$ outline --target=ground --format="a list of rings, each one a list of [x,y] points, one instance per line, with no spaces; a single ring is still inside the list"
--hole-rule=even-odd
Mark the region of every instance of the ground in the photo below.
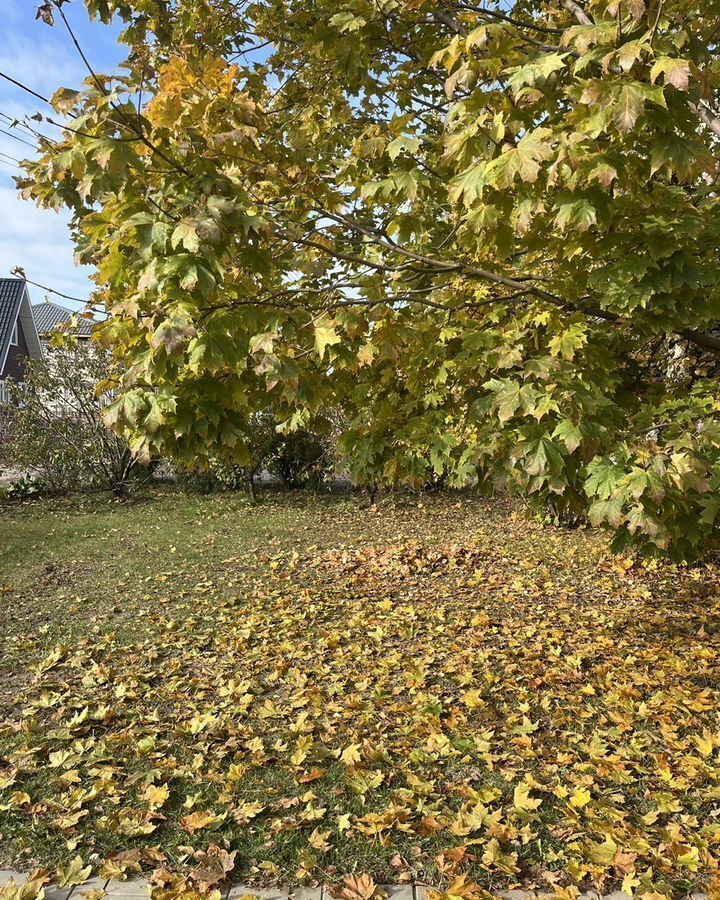
[[[0,510],[0,629],[0,864],[23,867],[66,865],[78,856],[98,870],[201,870],[211,856],[243,881],[327,881],[350,872],[369,872],[380,882],[415,876],[442,885],[464,871],[483,887],[594,888],[677,894],[714,878],[720,849],[720,589],[715,566],[687,569],[611,556],[602,533],[545,526],[508,502],[461,495],[392,496],[367,510],[359,497],[273,494],[254,507],[238,495],[200,496],[166,492],[122,505],[102,499],[36,502]]]

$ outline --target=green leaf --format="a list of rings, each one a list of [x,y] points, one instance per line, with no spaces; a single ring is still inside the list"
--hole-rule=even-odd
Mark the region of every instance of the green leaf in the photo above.
[[[329,23],[340,31],[344,33],[357,31],[363,28],[366,24],[366,20],[361,16],[357,16],[353,13],[349,11],[342,11],[332,16]]]
[[[184,220],[176,225],[171,238],[171,245],[175,250],[181,244],[191,253],[195,253],[199,250],[200,244],[196,229],[196,222]]]
[[[400,136],[391,142],[387,148],[387,152],[391,160],[395,161],[401,152],[405,151],[411,156],[419,151],[420,145],[420,139],[414,136]]]
[[[569,54],[566,53],[548,53],[539,56],[530,63],[523,66],[510,68],[505,71],[508,76],[508,85],[515,95],[525,86],[534,86],[545,81],[551,74],[565,67],[565,60]]]
[[[568,199],[558,203],[555,223],[563,231],[572,229],[582,233],[587,230],[598,221],[595,207],[588,199]]]
[[[505,189],[511,187],[518,176],[522,182],[533,183],[537,181],[542,163],[552,158],[554,153],[551,141],[552,133],[548,128],[538,128],[527,133],[521,138],[516,147],[507,149],[502,154],[487,165],[486,172],[486,181],[499,189]]]
[[[588,476],[584,484],[585,490],[589,496],[596,496],[602,500],[608,499],[614,491],[623,471],[611,461],[605,458],[595,458],[588,467]]]
[[[183,348],[189,339],[195,336],[196,330],[188,319],[181,317],[175,317],[162,322],[156,329],[151,337],[150,344],[155,351],[162,346],[168,355],[173,355]]]
[[[574,423],[569,419],[563,419],[555,428],[552,436],[560,438],[564,443],[569,453],[573,453],[581,444],[582,440],[582,432],[578,425]]]
[[[550,354],[555,357],[561,357],[566,360],[572,360],[578,350],[587,344],[587,331],[585,325],[581,323],[573,323],[565,330],[551,339],[549,343]]]

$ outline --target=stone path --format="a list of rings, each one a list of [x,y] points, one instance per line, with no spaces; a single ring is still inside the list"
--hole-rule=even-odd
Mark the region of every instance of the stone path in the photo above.
[[[147,900],[149,893],[149,883],[141,878],[132,878],[125,881],[108,880],[93,878],[81,885],[70,888],[60,888],[50,885],[45,887],[45,900],[83,900],[83,894],[92,890],[102,890],[110,900]],[[332,896],[326,888],[298,888],[294,890],[283,888],[262,888],[240,885],[227,885],[221,890],[222,900],[238,900],[247,895],[264,900],[332,900]],[[380,886],[390,900],[427,900],[427,896],[432,887],[424,884],[384,885]],[[511,890],[498,893],[499,900],[551,900],[553,894],[519,890]],[[618,891],[605,895],[590,892],[579,895],[578,900],[634,900],[627,894]],[[0,869],[0,899],[3,894],[3,889],[12,878],[17,886],[25,882],[26,876],[20,873]],[[700,891],[691,893],[686,900],[708,900],[707,895]]]

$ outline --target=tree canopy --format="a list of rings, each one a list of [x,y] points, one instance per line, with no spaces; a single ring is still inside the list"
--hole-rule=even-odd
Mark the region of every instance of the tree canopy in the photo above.
[[[255,412],[272,405],[284,427],[317,426],[340,411],[344,459],[357,482],[420,481],[442,473],[454,484],[501,484],[568,515],[583,515],[616,529],[616,544],[688,558],[713,544],[720,498],[720,335],[718,145],[720,3],[675,0],[84,0],[91,17],[123,19],[128,64],[117,73],[90,72],[80,91],[59,90],[51,102],[68,127],[19,182],[25,194],[50,207],[68,206],[80,261],[97,266],[97,298],[111,313],[101,336],[128,365],[110,418],[140,454],[163,453],[190,463],[220,454],[243,462],[245,425]],[[47,23],[69,28],[61,0],[47,0],[38,12]]]

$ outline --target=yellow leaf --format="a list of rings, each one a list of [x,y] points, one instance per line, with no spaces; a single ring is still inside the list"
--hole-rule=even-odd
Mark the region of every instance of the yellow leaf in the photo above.
[[[574,807],[579,809],[583,808],[591,801],[592,797],[591,793],[586,788],[578,788],[570,795],[570,804]]]
[[[542,798],[534,798],[529,795],[529,786],[523,782],[515,786],[513,800],[515,808],[529,811],[537,809],[542,804]]]
[[[59,887],[72,887],[84,883],[90,877],[92,870],[92,866],[85,866],[82,858],[78,854],[67,867],[58,867],[56,871],[56,882]]]
[[[152,784],[147,786],[143,794],[143,797],[151,808],[156,809],[162,807],[169,797],[169,787],[166,785],[157,786]]]
[[[359,751],[360,749],[360,744],[351,744],[343,751],[340,757],[341,761],[348,766],[360,764],[361,758]]]
[[[308,839],[309,844],[315,849],[322,852],[326,852],[330,849],[330,845],[327,840],[330,834],[330,830],[322,831],[318,828],[315,828]]]
[[[218,825],[224,818],[224,816],[220,816],[210,811],[198,811],[180,819],[180,826],[189,833],[193,834],[197,831]]]

